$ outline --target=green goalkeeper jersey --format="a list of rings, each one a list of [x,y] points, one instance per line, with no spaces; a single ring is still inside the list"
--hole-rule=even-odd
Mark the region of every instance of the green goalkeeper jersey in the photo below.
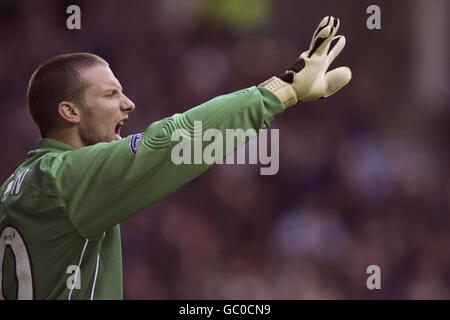
[[[17,168],[1,187],[0,218],[0,299],[123,299],[122,255],[119,223],[175,191],[209,169],[213,165],[203,164],[174,164],[171,160],[171,150],[176,143],[171,138],[172,131],[182,128],[192,133],[194,121],[202,121],[203,129],[214,128],[224,133],[226,129],[262,129],[268,127],[273,118],[284,111],[284,107],[275,95],[262,87],[252,87],[231,94],[220,96],[197,107],[153,123],[142,133],[108,143],[101,143],[77,149],[59,141],[44,138],[39,141],[39,148],[28,153],[26,161]]]

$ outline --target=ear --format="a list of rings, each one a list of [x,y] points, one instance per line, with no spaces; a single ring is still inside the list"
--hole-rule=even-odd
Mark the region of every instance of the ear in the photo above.
[[[78,106],[71,102],[63,101],[58,105],[58,112],[61,117],[65,120],[71,123],[76,124],[80,122],[80,110]]]

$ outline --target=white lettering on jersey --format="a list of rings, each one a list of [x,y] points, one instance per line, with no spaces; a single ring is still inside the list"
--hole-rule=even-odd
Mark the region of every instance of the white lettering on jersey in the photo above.
[[[14,179],[8,183],[7,187],[4,193],[3,193],[1,201],[3,201],[5,197],[9,194],[13,195],[17,195],[20,193],[22,184],[25,177],[31,170],[32,169],[28,168],[27,169],[23,171],[18,173]]]

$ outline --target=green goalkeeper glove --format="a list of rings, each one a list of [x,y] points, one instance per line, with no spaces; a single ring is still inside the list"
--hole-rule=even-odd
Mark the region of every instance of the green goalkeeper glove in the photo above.
[[[259,85],[271,90],[282,101],[286,108],[296,104],[299,101],[311,101],[330,96],[346,85],[350,80],[352,75],[349,67],[340,67],[331,71],[327,72],[328,68],[344,47],[346,41],[344,36],[335,36],[340,25],[339,19],[330,16],[324,18],[317,28],[314,34],[308,51],[303,52],[292,67],[282,75],[278,77],[273,77]]]

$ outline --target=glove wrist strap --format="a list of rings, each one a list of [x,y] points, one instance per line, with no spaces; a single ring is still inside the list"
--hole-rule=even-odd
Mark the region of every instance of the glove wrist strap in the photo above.
[[[296,104],[298,101],[297,95],[294,89],[290,84],[283,81],[279,78],[274,76],[266,81],[258,85],[264,87],[269,90],[276,95],[286,108]]]

